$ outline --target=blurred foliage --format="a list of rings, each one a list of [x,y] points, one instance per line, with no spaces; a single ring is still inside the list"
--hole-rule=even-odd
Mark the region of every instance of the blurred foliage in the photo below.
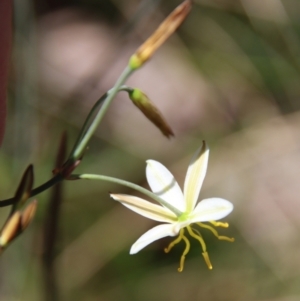
[[[216,240],[210,233],[203,232],[214,270],[208,271],[203,261],[199,245],[195,244],[188,255],[183,273],[176,272],[183,247],[180,243],[167,255],[162,250],[172,240],[167,238],[152,244],[134,256],[128,255],[131,244],[155,223],[144,219],[109,199],[108,192],[133,193],[126,188],[112,184],[88,181],[64,182],[57,237],[54,247],[53,267],[57,293],[55,300],[213,300],[299,301],[300,261],[299,249],[300,207],[299,197],[300,159],[299,129],[300,65],[300,6],[298,0],[196,0],[190,15],[174,37],[140,70],[130,80],[130,85],[140,88],[153,100],[175,132],[175,138],[169,141],[137,111],[124,94],[117,97],[92,141],[78,172],[99,173],[124,179],[147,187],[144,173],[145,159],[156,159],[168,167],[182,186],[190,156],[205,138],[212,149],[208,172],[200,198],[219,196],[229,200],[236,206],[225,234],[237,238],[233,244]],[[23,171],[30,162],[35,165],[35,187],[50,178],[61,133],[67,130],[70,149],[89,110],[93,104],[114,82],[126,64],[130,55],[180,1],[64,0],[15,0],[15,23],[14,44],[9,93],[7,129],[0,156],[1,199],[12,197]],[[42,269],[44,229],[51,191],[38,195],[39,205],[37,218],[24,234],[2,254],[0,270],[0,300],[52,300],[46,295],[48,283]],[[3,224],[7,216],[8,208],[2,208],[0,215]]]

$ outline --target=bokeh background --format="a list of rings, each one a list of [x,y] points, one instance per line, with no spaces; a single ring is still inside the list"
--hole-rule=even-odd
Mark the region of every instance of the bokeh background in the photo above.
[[[221,234],[235,237],[235,243],[219,241],[209,232],[202,231],[214,269],[210,272],[204,263],[198,243],[193,241],[183,273],[178,273],[177,268],[184,245],[179,243],[168,255],[162,251],[172,239],[166,238],[153,243],[136,255],[129,255],[130,245],[142,234],[156,223],[139,216],[109,198],[108,192],[136,193],[118,185],[89,181],[65,182],[60,190],[44,192],[38,196],[39,208],[34,224],[1,255],[0,270],[0,300],[29,300],[133,300],[195,300],[218,301],[252,300],[263,301],[300,301],[300,100],[300,1],[294,0],[195,0],[192,12],[178,31],[155,55],[147,64],[130,78],[128,85],[140,88],[149,96],[163,114],[175,133],[175,138],[167,140],[132,104],[124,92],[118,95],[93,139],[78,172],[95,173],[118,177],[147,187],[145,176],[145,159],[155,159],[168,166],[182,186],[190,157],[205,138],[211,149],[209,167],[200,198],[217,196],[230,200],[236,208],[226,220],[230,223],[229,229],[220,229]],[[3,200],[13,195],[24,170],[30,162],[35,165],[35,186],[50,179],[61,134],[67,131],[69,149],[94,102],[112,86],[134,51],[180,1],[138,0],[14,0],[14,44],[10,71],[7,129],[0,156],[0,195]],[[1,208],[0,221],[4,222],[10,208]]]

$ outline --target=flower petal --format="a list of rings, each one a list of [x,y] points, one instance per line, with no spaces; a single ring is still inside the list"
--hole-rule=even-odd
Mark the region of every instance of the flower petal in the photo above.
[[[161,238],[168,236],[173,236],[177,235],[180,228],[173,224],[163,224],[155,227],[151,229],[142,235],[132,246],[130,250],[130,254],[135,254],[148,245],[153,242]]]
[[[187,212],[191,212],[195,208],[202,184],[205,177],[208,163],[209,154],[209,150],[204,140],[202,145],[196,152],[192,158],[189,166],[185,180],[184,187],[184,197],[186,205]]]
[[[184,212],[186,208],[185,207],[184,199],[182,191],[174,177],[166,167],[160,163],[156,161],[152,160],[147,160],[146,174],[149,185],[152,191],[168,203],[182,212]]]
[[[125,206],[131,210],[147,218],[157,221],[163,222],[174,223],[177,219],[176,215],[171,211],[170,210],[159,205],[154,204],[138,197],[122,194],[110,194],[111,197],[115,200],[120,202]]]
[[[198,204],[191,215],[190,218],[191,223],[196,222],[201,222],[218,220],[223,218],[229,214],[230,214],[233,209],[233,204],[230,202],[224,199],[220,198],[210,198],[208,199],[204,199],[200,202]]]

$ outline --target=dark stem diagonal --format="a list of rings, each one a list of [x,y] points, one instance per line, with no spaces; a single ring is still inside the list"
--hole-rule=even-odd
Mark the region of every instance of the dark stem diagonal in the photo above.
[[[30,197],[32,197],[48,189],[54,185],[60,182],[64,179],[62,175],[60,174],[58,174],[43,184],[39,186],[31,191]],[[5,207],[13,204],[14,202],[14,198],[15,197],[11,198],[0,201],[0,207]]]

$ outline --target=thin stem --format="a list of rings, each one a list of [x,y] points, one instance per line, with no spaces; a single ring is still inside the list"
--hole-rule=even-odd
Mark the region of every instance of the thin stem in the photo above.
[[[79,143],[74,152],[73,156],[75,160],[76,160],[80,158],[88,143],[98,126],[102,120],[108,109],[116,94],[118,93],[119,89],[134,70],[127,66],[124,70],[114,86],[108,93],[108,94],[101,108],[90,126],[84,136]]]
[[[88,174],[82,174],[78,175],[71,175],[71,178],[78,179],[79,179],[99,180],[116,183],[133,189],[136,190],[153,199],[162,205],[170,210],[179,217],[183,213],[165,201],[150,191],[138,185],[117,178],[105,176],[104,175]]]
[[[83,138],[86,134],[91,124],[91,120],[97,109],[98,110],[100,106],[111,92],[112,89],[111,89],[100,97],[94,105],[87,116],[79,134],[77,139],[69,156],[69,158],[73,158],[75,150],[76,150],[79,144]],[[118,92],[123,91],[130,93],[134,90],[132,88],[125,85],[123,85],[119,87]]]
[[[44,191],[53,186],[64,179],[63,178],[59,173],[52,178],[43,184],[39,186],[31,191],[30,197],[34,196]],[[3,207],[8,206],[13,204],[15,200],[15,197],[0,201],[0,207]]]
[[[94,105],[87,116],[79,134],[74,146],[69,157],[72,157],[78,145],[86,133],[88,129],[88,127],[90,120],[95,112],[101,104],[105,99],[107,97],[108,93],[106,92],[105,94],[100,97]]]
[[[130,93],[131,93],[135,90],[133,88],[126,85],[122,85],[119,89],[119,91],[124,91]]]

